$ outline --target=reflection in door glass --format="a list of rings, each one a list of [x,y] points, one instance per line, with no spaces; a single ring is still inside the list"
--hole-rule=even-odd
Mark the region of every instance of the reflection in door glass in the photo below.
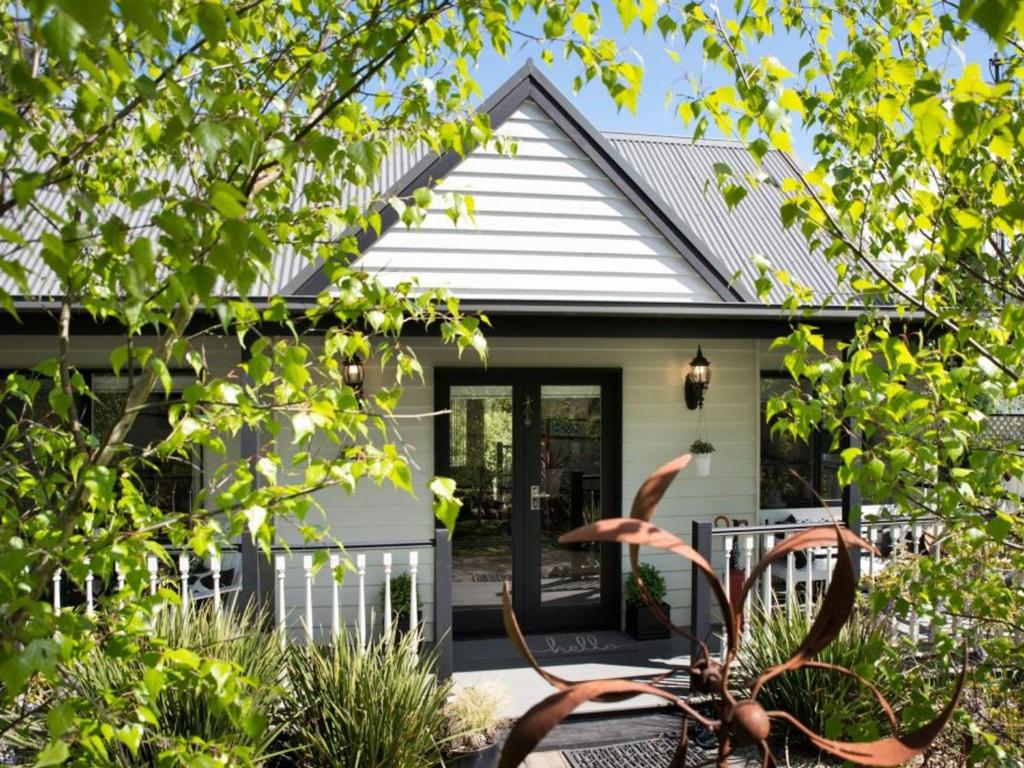
[[[558,545],[558,537],[574,528],[594,522],[602,517],[601,482],[601,386],[542,386],[541,391],[541,484],[539,489],[541,524],[541,600],[544,605],[600,605],[601,546],[593,543]]]
[[[452,539],[453,609],[500,606],[502,581],[512,579],[512,386],[452,386],[450,392],[450,471],[457,484],[463,503]]]

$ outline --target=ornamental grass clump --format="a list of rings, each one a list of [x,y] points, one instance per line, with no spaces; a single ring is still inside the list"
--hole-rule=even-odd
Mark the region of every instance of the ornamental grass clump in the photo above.
[[[828,670],[806,667],[774,677],[762,689],[759,700],[766,710],[785,710],[816,732],[828,738],[843,741],[867,741],[883,737],[889,730],[888,721],[875,698],[854,678]],[[812,623],[803,610],[794,610],[790,616],[781,608],[766,614],[762,611],[751,611],[749,617],[749,636],[745,636],[736,672],[735,684],[744,684],[760,675],[763,671],[790,658],[809,632]],[[887,649],[894,641],[884,618],[867,614],[863,609],[855,609],[837,637],[814,657],[817,661],[845,667],[871,681],[882,675],[877,667],[887,656]],[[803,738],[795,729],[790,732],[799,739]],[[816,616],[820,609],[820,604],[811,615]]]
[[[419,643],[418,633],[410,633],[391,643],[371,643],[363,650],[344,632],[333,644],[320,648],[297,644],[289,650],[287,664],[290,692],[287,708],[288,738],[296,764],[318,768],[428,768],[439,765],[444,738],[445,707],[451,686],[436,681],[432,655],[416,654]]]

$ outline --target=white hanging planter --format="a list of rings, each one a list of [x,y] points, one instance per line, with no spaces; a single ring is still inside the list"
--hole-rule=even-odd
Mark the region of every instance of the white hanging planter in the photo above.
[[[703,454],[696,454],[694,457],[697,475],[700,477],[705,477],[710,475],[712,454],[708,453]]]

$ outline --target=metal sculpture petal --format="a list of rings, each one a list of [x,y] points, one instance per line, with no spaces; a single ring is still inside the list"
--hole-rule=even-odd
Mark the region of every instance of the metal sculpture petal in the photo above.
[[[671,768],[684,768],[688,748],[687,721],[692,718],[717,734],[718,755],[706,764],[725,768],[734,744],[746,741],[760,746],[764,766],[777,764],[767,743],[772,719],[790,723],[819,748],[839,758],[870,766],[897,766],[924,752],[949,720],[956,707],[965,682],[967,666],[966,651],[954,697],[931,722],[910,734],[898,735],[898,720],[884,696],[872,683],[851,670],[813,659],[835,638],[851,615],[856,595],[856,581],[849,550],[855,548],[878,552],[870,543],[837,524],[806,529],[775,546],[756,564],[744,586],[735,612],[725,590],[707,559],[680,539],[650,522],[669,485],[692,458],[688,453],[665,464],[646,479],[635,496],[630,518],[606,520],[568,532],[559,539],[559,543],[610,542],[628,545],[633,576],[646,605],[675,633],[695,641],[702,653],[690,663],[691,678],[718,698],[718,719],[710,719],[697,712],[688,701],[656,686],[674,670],[669,670],[645,682],[611,679],[571,683],[542,669],[530,651],[515,618],[507,583],[503,591],[503,608],[506,631],[529,665],[558,691],[529,710],[512,728],[502,754],[501,768],[517,767],[551,729],[583,703],[619,701],[638,695],[653,695],[669,701],[683,714],[682,735],[671,761]],[[739,650],[738,616],[750,592],[772,563],[796,551],[825,546],[838,546],[837,563],[821,608],[807,635],[789,660],[766,670],[753,682],[749,698],[738,699],[729,688],[729,672]],[[819,736],[786,711],[766,711],[757,700],[763,685],[776,676],[804,668],[816,668],[853,677],[872,693],[897,735],[871,742],[856,743],[835,741]],[[714,659],[703,641],[671,623],[651,598],[637,573],[639,546],[650,546],[673,552],[694,564],[708,579],[721,609],[728,651],[722,663]]]
[[[631,548],[643,545],[670,551],[690,561],[700,569],[708,579],[722,612],[727,634],[727,644],[730,649],[736,648],[738,643],[734,617],[726,592],[710,563],[697,551],[672,534],[642,520],[618,518],[602,520],[566,533],[558,539],[560,544],[588,542],[608,542],[629,544]],[[645,602],[666,626],[679,635],[694,640],[703,646],[703,640],[694,637],[687,631],[673,624],[650,597],[641,579],[636,573],[636,567],[634,563],[634,576]]]

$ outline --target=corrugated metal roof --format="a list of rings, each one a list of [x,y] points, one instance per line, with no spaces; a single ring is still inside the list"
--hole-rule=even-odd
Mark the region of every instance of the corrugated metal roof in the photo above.
[[[773,267],[788,270],[795,280],[811,288],[819,301],[835,294],[839,277],[820,249],[812,252],[798,228],[784,229],[780,215],[780,207],[785,198],[780,186],[781,179],[796,175],[797,169],[781,151],[773,150],[766,155],[759,170],[745,146],[738,142],[693,139],[682,137],[626,133],[604,133],[607,139],[658,194],[680,220],[692,228],[710,250],[727,268],[729,275],[741,272],[741,284],[751,295],[756,295],[754,283],[758,273],[751,260],[754,255],[764,256]],[[747,189],[747,195],[731,212],[717,187],[715,167],[718,162],[728,165],[733,173],[733,181]],[[775,286],[769,296],[769,303],[780,303],[789,293],[783,286]],[[755,184],[750,178],[760,170],[767,174],[767,180]]]
[[[727,267],[728,274],[741,273],[740,285],[753,296],[756,271],[751,262],[753,254],[762,254],[773,266],[788,270],[796,280],[811,287],[819,300],[834,293],[838,281],[834,270],[820,252],[811,253],[798,229],[784,230],[778,210],[784,196],[777,183],[752,184],[746,177],[757,170],[745,147],[738,143],[616,132],[603,134],[625,161],[656,193],[669,212],[694,232],[703,247]],[[33,241],[49,228],[45,210],[59,211],[66,202],[62,193],[52,188],[38,193],[35,208],[9,212],[3,223]],[[269,280],[256,288],[258,293],[277,293],[310,266],[308,255],[283,247],[275,256]],[[384,161],[373,191],[395,190],[425,154],[425,150],[397,147]],[[22,262],[31,275],[30,285],[32,298],[54,298],[58,285],[36,250],[27,248],[22,249]],[[730,212],[715,185],[715,163],[725,163],[733,169],[737,182],[746,187],[749,195]],[[155,205],[134,209],[118,202],[109,206],[109,214],[121,216],[129,226],[144,229],[157,209]],[[762,170],[776,182],[796,170],[781,152],[772,151],[764,158]],[[154,174],[186,189],[191,184],[186,170]],[[305,184],[312,180],[312,168],[299,168],[297,202]],[[364,202],[373,194],[368,188],[349,189],[350,200]],[[787,290],[777,286],[769,296],[770,303],[780,303]],[[10,293],[18,293],[13,280],[3,274],[0,286]]]
[[[426,153],[424,148],[410,149],[397,144],[382,162],[379,174],[370,186],[349,187],[344,191],[342,205],[356,204],[367,205],[375,196],[392,191]],[[54,186],[37,192],[31,207],[16,208],[4,215],[2,224],[21,234],[30,243],[37,242],[44,232],[57,232],[48,220],[48,212],[60,212],[68,203],[68,194]],[[276,294],[310,264],[309,256],[285,245],[274,254],[269,274],[253,288],[253,296]],[[22,264],[29,275],[30,298],[45,299],[58,297],[59,286],[56,277],[42,259],[39,248],[30,246],[17,249]],[[118,200],[105,207],[105,214],[110,217],[119,216],[133,231],[134,236],[157,235],[157,229],[151,226],[152,217],[161,209],[158,201],[134,209]],[[167,181],[184,194],[190,194],[194,186],[188,168],[158,170],[145,176],[146,180],[156,182]],[[302,205],[304,187],[315,179],[315,169],[310,165],[296,167],[295,194],[292,205]],[[13,278],[0,272],[0,288],[15,296],[20,292]],[[218,289],[224,291],[223,283]]]

